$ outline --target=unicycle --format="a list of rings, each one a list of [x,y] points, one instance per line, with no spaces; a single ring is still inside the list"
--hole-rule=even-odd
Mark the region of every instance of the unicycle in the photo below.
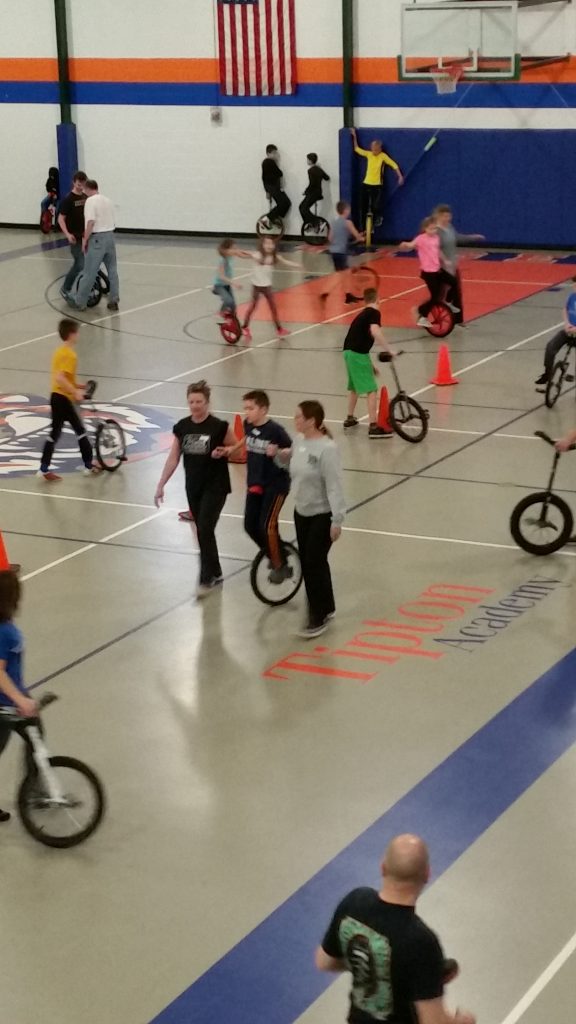
[[[284,224],[283,219],[279,217],[271,218],[268,213],[260,216],[256,223],[256,231],[259,237],[265,237],[272,238],[276,240],[280,240],[284,233]],[[269,196],[270,210],[272,207],[272,200]]]
[[[546,490],[528,495],[517,504],[512,513],[510,521],[510,528],[513,539],[519,547],[531,554],[542,556],[551,554],[561,549],[572,538],[573,524],[573,513],[564,499],[553,493],[553,489],[561,453],[555,450],[552,467]],[[542,431],[536,431],[535,435],[554,447],[555,441]],[[576,450],[576,445],[572,445],[569,450]]]
[[[231,345],[236,344],[240,338],[242,333],[241,325],[235,312],[228,309],[223,311],[222,315],[223,319],[219,324],[219,330],[225,342]]]
[[[285,564],[278,570],[274,570],[270,562],[267,552],[261,550],[253,560],[250,572],[250,582],[255,596],[262,602],[270,606],[279,606],[288,603],[296,594],[302,585],[303,579],[302,569],[298,549],[292,544],[281,540],[285,560]]]
[[[94,429],[93,441],[96,458],[102,470],[109,472],[115,472],[127,459],[125,434],[120,424],[114,418],[102,418],[93,401],[93,397],[97,387],[97,381],[89,380],[86,384],[84,400],[90,403],[91,407],[90,421]]]
[[[102,784],[93,770],[78,759],[64,756],[51,756],[45,745],[40,716],[33,718],[22,717],[15,707],[1,706],[0,711],[0,722],[21,736],[25,744],[23,776],[17,795],[17,809],[22,825],[31,837],[45,846],[62,849],[78,846],[91,836],[101,823],[105,809],[105,796]],[[38,701],[39,710],[43,710],[58,699],[55,695],[47,694]]]
[[[396,359],[404,353],[400,350],[396,357],[391,357],[388,353],[383,351],[377,356],[380,362],[389,363],[396,386],[397,392],[390,402],[389,407],[389,421],[392,428],[401,438],[410,443],[417,444],[424,440],[428,433],[429,421],[429,412],[412,397],[402,389],[396,367]]]
[[[545,397],[545,404],[550,409],[554,407],[561,394],[564,383],[570,378],[569,372],[570,355],[573,350],[576,350],[576,346],[574,342],[569,342],[566,346],[564,357],[556,362],[553,367],[549,380],[546,386]]]
[[[443,338],[448,336],[454,328],[455,324],[454,314],[448,305],[443,302],[436,302],[431,309],[427,317],[428,324],[425,328],[430,335],[437,338]]]
[[[317,212],[318,204],[314,204],[314,213],[309,220],[303,222],[301,232],[301,236],[304,242],[312,246],[319,246],[326,245],[329,236],[330,228],[329,222],[325,218],[318,216]]]

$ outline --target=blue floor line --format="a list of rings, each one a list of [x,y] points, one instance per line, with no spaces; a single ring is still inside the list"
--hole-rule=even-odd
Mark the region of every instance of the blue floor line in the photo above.
[[[158,1015],[151,1024],[247,1024],[293,1024],[335,979],[314,970],[313,954],[339,898],[356,885],[377,884],[379,863],[385,846],[393,835],[410,830],[423,836],[430,846],[434,880],[438,878],[576,742],[576,648],[497,714],[273,912]],[[222,878],[220,890],[214,892],[214,915],[226,914],[226,888],[239,885],[239,878]],[[191,949],[202,940],[202,929],[210,924],[191,919],[188,939]],[[386,767],[386,750],[382,749],[382,769]],[[321,829],[322,808],[318,807],[318,822]]]

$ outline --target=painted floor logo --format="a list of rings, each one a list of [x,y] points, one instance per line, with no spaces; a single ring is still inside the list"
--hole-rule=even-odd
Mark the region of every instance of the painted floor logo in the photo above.
[[[16,394],[0,394],[0,478],[29,475],[37,470],[43,445],[47,438],[51,420],[49,400],[43,396]],[[96,407],[101,418],[112,417],[120,424],[125,432],[128,460],[136,461],[169,448],[172,438],[172,420],[154,409],[99,402]],[[66,427],[57,445],[51,468],[60,473],[76,471],[81,462],[77,441],[71,428]],[[82,408],[82,415],[91,436],[90,421],[95,415],[89,408]]]

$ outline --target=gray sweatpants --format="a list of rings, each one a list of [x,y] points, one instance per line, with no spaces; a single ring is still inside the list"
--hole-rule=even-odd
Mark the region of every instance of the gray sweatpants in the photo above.
[[[85,307],[102,262],[106,268],[110,282],[109,302],[119,302],[119,283],[114,232],[105,232],[93,233],[88,242],[83,271],[78,281],[78,287],[74,297],[78,307]]]

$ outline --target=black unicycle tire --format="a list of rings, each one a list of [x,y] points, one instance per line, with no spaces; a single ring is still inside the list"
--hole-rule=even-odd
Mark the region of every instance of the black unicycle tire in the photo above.
[[[330,228],[328,221],[324,218],[319,216],[313,221],[308,221],[303,223],[301,231],[302,240],[309,245],[314,246],[320,246],[325,245],[328,239]],[[318,227],[322,229],[320,233]]]
[[[379,291],[379,287],[380,281],[378,273],[367,262],[351,268],[351,275],[353,294],[362,300],[364,291],[369,288]]]
[[[65,767],[76,771],[89,781],[95,796],[95,811],[87,825],[79,832],[70,836],[52,836],[37,826],[35,822],[29,817],[28,812],[32,787],[37,785],[38,775],[36,771],[26,775],[20,787],[17,798],[18,811],[23,827],[35,840],[46,846],[57,848],[69,848],[79,845],[95,832],[102,820],[105,810],[105,795],[103,787],[95,772],[85,764],[77,759],[63,756],[49,757],[49,764],[55,768]]]
[[[120,425],[116,420],[109,418],[99,423],[96,429],[95,436],[95,452],[97,460],[101,468],[109,472],[113,472],[118,469],[123,462],[126,461],[126,444],[124,431]],[[102,448],[103,446],[103,435],[106,430],[112,430],[117,434],[119,441],[119,454],[112,460],[106,461]]]
[[[411,396],[404,394],[398,394],[390,401],[389,410],[389,417],[391,426],[400,437],[410,443],[415,444],[422,442],[425,438],[428,432],[429,419],[427,411]],[[420,430],[411,430],[406,428],[406,410],[409,410],[412,418],[420,422]]]
[[[97,277],[100,287],[101,293],[104,295],[108,295],[110,291],[110,280],[107,274],[101,269],[99,269]]]
[[[219,324],[220,333],[225,342],[230,345],[236,344],[240,338],[242,333],[241,325],[236,316],[228,316],[224,321]]]
[[[448,336],[454,328],[455,324],[454,315],[448,306],[444,303],[438,301],[431,309],[427,317],[429,325],[425,328],[431,336],[438,338],[443,338]]]
[[[280,218],[269,218],[268,214],[264,214],[256,221],[256,232],[259,237],[269,237],[279,241],[283,236],[284,232],[284,221]],[[277,230],[273,231],[268,230],[261,222],[265,216]]]
[[[548,382],[547,382],[545,394],[545,405],[550,409],[554,407],[561,393],[567,368],[565,361],[561,361],[556,363],[553,368]]]
[[[560,550],[570,540],[573,530],[573,514],[567,503],[557,495],[546,492],[536,492],[525,497],[517,504],[512,513],[510,521],[510,528],[512,536],[516,544],[528,553],[539,556],[545,556]],[[521,530],[521,523],[522,515],[532,506],[541,505],[546,501],[557,508],[564,518],[564,525],[554,540],[546,544],[538,545],[525,538]]]
[[[42,212],[39,223],[40,229],[43,234],[50,234],[52,230],[54,222],[53,215],[52,211],[49,209]]]
[[[296,556],[300,568],[299,577],[295,583],[294,588],[289,594],[275,600],[262,593],[258,586],[258,570],[263,560],[268,562],[268,555],[265,551],[260,551],[253,560],[250,571],[250,581],[252,589],[256,597],[263,603],[273,607],[278,607],[287,603],[295,596],[301,587],[303,582],[303,576],[297,548],[293,544],[283,541],[282,546],[291,554]]]

